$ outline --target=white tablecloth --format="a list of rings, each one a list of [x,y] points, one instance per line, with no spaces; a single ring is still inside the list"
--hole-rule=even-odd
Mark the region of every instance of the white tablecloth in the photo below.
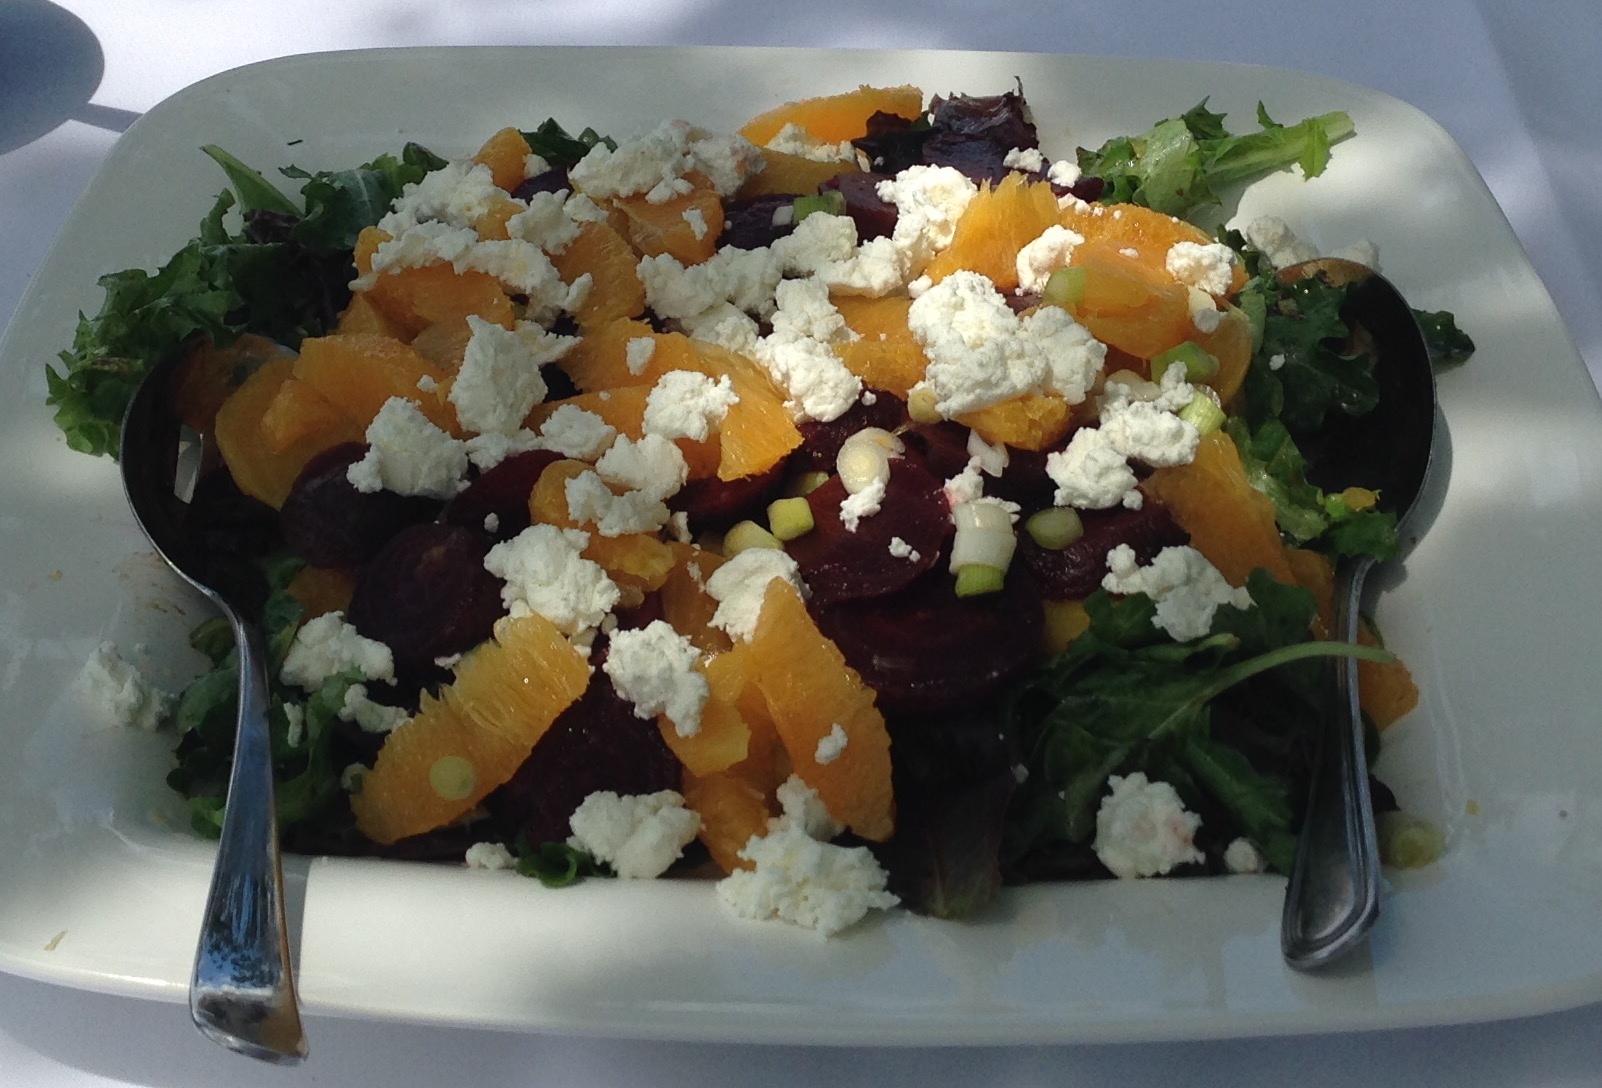
[[[995,49],[1243,61],[1319,72],[1383,90],[1431,113],[1462,144],[1486,179],[1547,284],[1594,377],[1602,382],[1602,204],[1594,179],[1602,174],[1602,6],[1591,0],[1504,5],[1491,0],[1356,0],[1320,5],[1259,0],[1223,5],[1144,0],[1099,5],[1070,0],[1022,0],[994,7],[971,0],[825,0],[783,5],[765,0],[501,0],[495,4],[412,0],[212,0],[204,5],[176,0],[0,0],[0,325],[7,320],[65,216],[120,130],[159,100],[198,79],[252,61],[313,50],[427,44],[718,44]],[[347,1085],[656,1085],[853,1083],[1010,1086],[1114,1082],[1184,1084],[1602,1085],[1602,1005],[1516,1022],[1364,1034],[1154,1045],[948,1050],[890,1050],[735,1047],[521,1036],[312,1018],[315,1061],[294,1072],[266,1068],[222,1052],[193,1032],[181,1007],[82,993],[0,974],[0,1087]]]

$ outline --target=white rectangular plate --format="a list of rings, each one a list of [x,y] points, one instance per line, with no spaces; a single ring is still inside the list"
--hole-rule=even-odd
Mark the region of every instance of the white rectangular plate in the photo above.
[[[175,686],[195,669],[183,636],[204,610],[149,555],[125,508],[113,463],[69,453],[44,408],[44,366],[71,338],[76,312],[99,309],[98,274],[134,265],[152,269],[189,238],[224,180],[198,146],[217,142],[258,167],[343,168],[418,139],[446,156],[468,155],[494,130],[547,118],[625,136],[671,116],[726,130],[782,101],[869,84],[917,83],[928,93],[1000,94],[1021,79],[1047,150],[1059,157],[1183,111],[1204,97],[1245,130],[1260,99],[1279,120],[1345,108],[1358,129],[1314,182],[1288,171],[1250,187],[1231,212],[1279,215],[1323,250],[1374,239],[1385,270],[1420,308],[1452,308],[1481,349],[1470,365],[1441,379],[1451,483],[1430,533],[1392,579],[1377,619],[1420,679],[1422,706],[1388,735],[1383,771],[1407,807],[1445,828],[1450,850],[1429,870],[1390,876],[1382,918],[1366,951],[1323,977],[1289,972],[1278,955],[1279,878],[1091,883],[1007,891],[981,918],[962,924],[886,915],[832,940],[725,916],[707,884],[595,881],[557,892],[514,876],[394,863],[289,859],[303,1001],[313,1012],[503,1027],[695,1039],[933,1044],[1195,1037],[1435,1023],[1529,1013],[1602,998],[1602,741],[1592,677],[1602,576],[1593,558],[1602,527],[1602,411],[1573,345],[1499,209],[1464,154],[1434,122],[1394,98],[1332,80],[1264,68],[1038,55],[662,49],[427,50],[299,56],[234,71],[189,88],[149,112],[114,147],[34,281],[0,349],[0,969],[95,990],[176,1000],[183,995],[213,849],[187,833],[181,807],[163,786],[170,739],[115,729],[75,690],[76,675],[99,641],[146,647],[154,677]]]

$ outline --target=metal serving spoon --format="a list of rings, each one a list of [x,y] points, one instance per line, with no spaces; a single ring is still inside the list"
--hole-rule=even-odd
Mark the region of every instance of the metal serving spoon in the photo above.
[[[1289,966],[1307,970],[1330,962],[1361,944],[1377,917],[1380,905],[1380,865],[1360,710],[1356,659],[1340,658],[1333,663],[1333,692],[1320,744],[1295,865],[1287,888],[1282,921],[1282,950]],[[1391,283],[1361,264],[1327,258],[1292,266],[1279,273],[1287,283],[1316,274],[1335,284],[1351,284],[1344,315],[1358,336],[1367,336],[1376,357],[1375,375],[1380,391],[1378,406],[1366,416],[1334,419],[1321,436],[1325,457],[1309,456],[1326,490],[1358,485],[1378,492],[1378,508],[1398,515],[1399,533],[1418,506],[1432,458],[1436,405],[1434,375],[1428,350],[1411,308]],[[1363,581],[1375,561],[1370,557],[1342,559],[1335,570],[1333,639],[1356,642]]]
[[[241,604],[237,563],[199,544],[186,520],[194,467],[201,453],[193,441],[180,456],[185,431],[176,414],[170,388],[178,363],[172,358],[154,367],[136,392],[125,416],[120,455],[125,492],[136,519],[158,553],[182,577],[207,597],[229,621],[237,644],[239,687],[237,731],[224,821],[189,990],[192,1019],[204,1034],[231,1050],[269,1062],[291,1064],[305,1059],[306,1043],[297,1007],[286,922],[267,715],[269,703],[264,643],[260,629]]]

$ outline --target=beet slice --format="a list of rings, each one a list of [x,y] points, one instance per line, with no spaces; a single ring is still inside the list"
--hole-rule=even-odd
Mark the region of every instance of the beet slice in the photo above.
[[[441,506],[436,500],[386,491],[360,492],[347,480],[348,467],[364,458],[367,447],[360,443],[344,443],[319,453],[302,469],[279,513],[279,526],[289,549],[312,565],[324,567],[357,566],[372,558],[392,536],[407,526],[433,520]]]
[[[349,620],[362,635],[386,643],[393,651],[398,677],[415,682],[442,674],[435,660],[465,652],[491,636],[494,623],[506,613],[501,596],[501,580],[484,569],[484,559],[494,540],[482,530],[441,523],[413,526],[396,533],[361,573],[350,605]]]
[[[571,833],[570,816],[591,792],[607,790],[626,796],[679,788],[682,769],[663,739],[655,719],[636,718],[632,705],[617,695],[609,679],[597,669],[584,695],[558,717],[514,776],[487,800],[488,807],[502,822],[517,829],[530,845],[566,841]]]
[[[529,526],[531,519],[528,507],[528,499],[543,470],[563,456],[552,450],[531,450],[510,455],[477,477],[445,507],[442,518],[449,523],[476,529],[485,529],[497,540],[508,540]],[[485,523],[492,514],[496,520],[496,529],[487,530]]]
[[[1096,591],[1107,572],[1106,554],[1121,544],[1130,544],[1141,564],[1147,564],[1165,547],[1187,544],[1190,538],[1173,518],[1167,507],[1148,496],[1140,509],[1132,510],[1121,507],[1080,511],[1085,534],[1077,541],[1059,550],[1044,548],[1034,542],[1027,532],[1019,533],[1017,557],[1028,567],[1044,597],[1057,600],[1083,599]]]
[[[953,578],[941,564],[898,593],[882,597],[820,605],[814,596],[812,610],[821,632],[834,641],[850,665],[877,693],[879,706],[888,714],[948,714],[980,706],[1036,666],[1042,655],[1043,606],[1027,572],[1014,563],[1001,592],[966,598],[956,597]]]
[[[854,531],[847,529],[840,516],[840,504],[849,496],[838,476],[832,477],[807,496],[815,522],[814,530],[787,543],[786,550],[794,558],[815,602],[822,604],[893,593],[933,566],[953,528],[941,481],[916,462],[905,458],[892,461],[892,468],[879,512],[860,519]],[[899,537],[917,556],[892,554],[891,541]]]
[[[720,247],[732,247],[749,250],[770,246],[779,238],[790,234],[794,229],[793,217],[787,217],[782,224],[775,223],[775,213],[793,206],[795,196],[787,194],[769,194],[745,199],[723,201],[724,225],[718,240]]]
[[[689,531],[693,534],[722,531],[739,521],[749,519],[765,522],[764,506],[775,496],[784,477],[788,461],[784,460],[767,471],[725,481],[714,476],[693,479],[667,500],[670,510],[687,514]]]
[[[1008,448],[1008,465],[1000,477],[983,475],[985,495],[1017,503],[1027,511],[1050,505],[1056,486],[1046,473],[1047,452]],[[902,436],[911,450],[922,459],[930,471],[946,481],[964,471],[970,457],[967,447],[969,428],[953,421],[941,421],[933,424],[917,424],[904,431]]]
[[[890,179],[891,175],[883,173],[841,173],[821,184],[820,191],[838,191],[845,199],[845,212],[856,224],[859,241],[866,241],[874,238],[891,236],[899,214],[895,205],[878,196],[877,187],[880,182]]]
[[[893,432],[908,420],[905,402],[891,393],[875,390],[871,404],[858,400],[842,415],[831,421],[807,421],[797,425],[804,441],[795,456],[797,465],[806,469],[834,473],[840,447],[853,435],[866,427],[874,427]]]

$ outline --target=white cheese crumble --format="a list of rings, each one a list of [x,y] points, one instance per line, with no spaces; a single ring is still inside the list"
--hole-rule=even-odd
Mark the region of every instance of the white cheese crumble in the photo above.
[[[749,641],[754,635],[768,584],[775,579],[782,579],[804,593],[798,565],[792,557],[782,550],[769,548],[752,548],[740,552],[717,568],[706,580],[706,591],[718,604],[710,623],[738,641]]]
[[[617,437],[617,431],[599,415],[572,404],[558,406],[539,428],[539,446],[561,454],[568,458],[593,461],[604,453]]]
[[[637,441],[620,434],[595,464],[596,471],[603,479],[641,493],[654,500],[665,500],[682,488],[688,477],[688,467],[682,453],[674,442],[664,436],[646,433]]]
[[[1108,573],[1100,585],[1110,593],[1128,595],[1144,593],[1157,604],[1153,624],[1181,642],[1207,636],[1218,608],[1226,605],[1243,610],[1253,606],[1248,590],[1230,586],[1221,573],[1197,550],[1188,546],[1169,547],[1161,550],[1148,566],[1140,566],[1134,551],[1128,544],[1120,544],[1107,554]]]
[[[497,871],[514,869],[517,861],[504,844],[496,842],[477,842],[468,847],[464,856],[464,863],[470,869]]]
[[[611,680],[619,696],[632,704],[635,716],[646,720],[663,714],[673,725],[679,737],[690,737],[699,733],[702,713],[710,693],[706,677],[693,668],[701,655],[690,640],[664,621],[655,620],[643,628],[617,631],[611,635],[602,670]]]
[[[1071,404],[1081,403],[1101,370],[1107,349],[1060,307],[1043,307],[1020,319],[988,278],[965,269],[953,273],[915,299],[908,310],[908,326],[929,357],[924,379],[913,390],[927,389],[936,396],[935,411],[948,418],[1031,392],[1055,393]]]
[[[1263,216],[1252,220],[1245,225],[1242,232],[1248,244],[1259,251],[1268,264],[1277,269],[1286,267],[1317,257],[1316,251],[1297,236],[1283,219],[1271,216]]]
[[[682,794],[667,790],[645,795],[622,795],[609,791],[598,791],[587,796],[570,817],[571,836],[568,843],[610,866],[621,879],[650,879],[660,876],[681,856],[683,849],[700,830],[700,816],[686,807]]]
[[[1165,267],[1180,283],[1203,291],[1210,295],[1219,296],[1226,294],[1230,288],[1238,258],[1232,249],[1221,243],[1201,244],[1187,241],[1173,243],[1165,257]]]
[[[839,514],[843,527],[850,532],[856,532],[862,518],[874,516],[880,511],[887,489],[887,477],[877,476],[870,480],[859,490],[849,495],[840,503]]]
[[[638,376],[642,374],[655,354],[656,340],[651,336],[629,338],[625,346],[625,365],[631,375]]]
[[[579,339],[575,337],[557,335],[532,322],[519,322],[512,331],[473,315],[466,318],[471,334],[449,396],[462,426],[471,432],[510,433],[517,431],[530,410],[544,399],[548,390],[540,369],[542,365],[559,360]]]
[[[122,657],[114,643],[107,641],[99,644],[84,666],[79,682],[88,697],[106,708],[119,726],[153,732],[164,723],[171,710],[176,697],[151,685],[138,668]]]
[[[603,568],[580,554],[590,539],[586,532],[535,523],[513,538],[492,546],[484,561],[485,570],[504,580],[501,597],[513,617],[539,613],[571,639],[595,630],[616,605],[622,594]]]
[[[1201,853],[1192,841],[1202,819],[1185,809],[1175,789],[1167,782],[1150,782],[1143,773],[1137,772],[1127,776],[1112,776],[1107,780],[1112,791],[1102,799],[1097,816],[1097,830],[1093,847],[1099,859],[1117,878],[1126,879],[1164,875],[1177,865],[1204,860]]]
[[[371,699],[365,684],[355,683],[347,688],[338,716],[342,720],[355,723],[363,732],[374,734],[387,734],[407,720],[410,716],[403,708],[380,703]]]
[[[599,143],[568,171],[573,186],[593,199],[644,195],[649,203],[664,203],[693,190],[685,175],[696,173],[703,175],[721,197],[730,197],[764,165],[760,150],[741,136],[710,133],[681,120],[667,121],[641,136],[620,143],[615,151]]]
[[[803,127],[792,122],[786,124],[764,145],[766,149],[785,154],[793,155],[820,162],[843,162],[856,163],[857,151],[849,140],[833,143],[828,143],[815,138]]]
[[[467,448],[428,419],[414,402],[400,397],[390,397],[379,410],[365,434],[369,447],[363,458],[347,468],[347,479],[357,491],[365,493],[388,490],[404,495],[417,495],[448,499],[461,489],[469,463]]]
[[[876,190],[879,198],[897,206],[898,216],[891,238],[892,245],[901,258],[904,276],[916,276],[936,253],[950,245],[958,221],[978,190],[974,182],[952,167],[915,165],[878,184]]]
[[[1046,158],[1039,148],[1011,148],[1003,158],[1003,167],[1034,173],[1042,172],[1046,166]]]
[[[838,759],[847,746],[849,738],[842,726],[836,723],[831,725],[830,732],[820,739],[815,747],[814,760],[821,765],[827,765]]]
[[[766,828],[770,831],[784,827],[797,827],[815,840],[827,842],[841,834],[844,828],[833,819],[818,793],[797,774],[792,773],[775,790],[775,799],[780,803],[781,815],[768,819]]]
[[[830,936],[857,923],[872,909],[890,909],[900,901],[886,889],[887,875],[866,847],[846,847],[818,841],[796,823],[786,823],[759,837],[753,836],[739,853],[756,867],[737,870],[717,883],[718,898],[738,916],[753,919],[777,918]]]
[[[738,399],[729,376],[725,374],[716,379],[699,372],[676,370],[664,374],[648,393],[642,426],[644,434],[654,434],[667,439],[687,438],[696,441],[705,441],[721,422]]]
[[[1043,231],[1040,235],[1023,246],[1016,257],[1015,264],[1021,292],[1035,292],[1043,290],[1051,273],[1068,266],[1073,250],[1085,240],[1083,236],[1061,225],[1054,224]]]
[[[889,554],[895,558],[904,559],[910,562],[916,562],[921,558],[920,553],[902,538],[896,536],[891,538],[888,547]]]
[[[1246,838],[1236,838],[1226,847],[1223,857],[1226,870],[1233,874],[1247,874],[1264,872],[1267,868],[1266,859],[1256,845]]]
[[[425,222],[434,221],[458,228],[470,228],[497,204],[508,199],[507,194],[496,186],[489,166],[459,159],[429,172],[417,181],[406,184],[386,215],[379,220],[377,227],[392,237],[398,237]]]
[[[280,668],[280,679],[309,691],[316,691],[325,680],[339,673],[354,670],[365,680],[393,683],[395,678],[393,653],[386,644],[361,635],[354,626],[346,621],[342,612],[334,611],[312,618],[299,628]]]

